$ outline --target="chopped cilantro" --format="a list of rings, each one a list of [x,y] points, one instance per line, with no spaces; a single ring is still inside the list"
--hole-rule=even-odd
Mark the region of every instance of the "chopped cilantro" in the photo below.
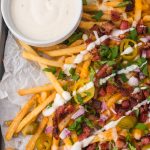
[[[147,99],[150,103],[150,95]]]
[[[58,78],[59,79],[60,79],[64,80],[66,77],[65,73],[61,70],[59,73]]]
[[[69,46],[70,45],[76,41],[82,38],[83,33],[81,32],[75,32],[71,37],[64,42],[64,44],[65,44]]]
[[[131,4],[133,3],[129,0],[124,0],[124,1],[119,3],[116,7],[125,7],[130,4]]]
[[[101,10],[97,12],[96,13],[92,18],[96,20],[97,21],[99,21],[102,16],[103,16],[103,12]]]
[[[129,32],[129,34],[128,38],[133,40],[136,41],[138,40],[138,34],[136,30],[137,29],[133,29],[133,30]]]
[[[50,103],[46,108],[48,109],[52,107],[52,103]]]
[[[118,56],[119,48],[118,46],[115,46],[110,48],[112,54],[111,59],[114,59]]]
[[[83,100],[82,96],[78,93],[76,95],[77,99],[80,104],[83,104]]]
[[[85,122],[87,125],[88,126],[91,128],[95,127],[94,126],[93,124],[89,119],[85,118],[85,120],[84,118]]]
[[[99,49],[100,56],[101,56],[103,60],[107,60],[108,62],[108,58],[110,60],[112,60],[118,57],[119,51],[119,47],[117,46],[112,47],[108,48],[110,47],[103,45],[101,46],[100,47],[100,51]]]
[[[75,74],[75,69],[73,68],[72,67],[69,71],[70,74],[72,79],[75,81],[76,81],[80,78],[79,75]]]
[[[93,81],[94,79],[95,73],[96,73],[94,69],[95,68],[90,67],[90,80]]]
[[[109,64],[107,65],[111,66],[115,64],[117,63],[113,60],[111,61],[100,61],[101,66],[102,65],[105,64]]]
[[[91,114],[95,115],[96,113],[96,112],[91,106],[87,105],[84,106],[86,112],[89,114]]]
[[[121,74],[120,76],[122,81],[125,82],[129,81],[128,80],[128,79],[125,74]]]
[[[66,92],[68,89],[68,85],[67,84],[63,85],[62,89],[63,88]]]
[[[86,0],[82,0],[83,5],[87,5],[87,1]]]
[[[147,130],[148,129],[147,125],[146,125],[143,123],[139,123],[134,127],[141,130]]]
[[[47,67],[49,68],[44,68],[43,71],[48,72],[52,72],[54,75],[56,72],[56,67]]]
[[[129,143],[128,145],[130,150],[136,150],[136,148],[132,145]]]

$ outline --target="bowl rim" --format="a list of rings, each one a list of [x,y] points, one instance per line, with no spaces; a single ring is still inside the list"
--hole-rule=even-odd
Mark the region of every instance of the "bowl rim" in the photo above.
[[[10,21],[7,16],[6,13],[6,7],[10,7],[5,5],[7,4],[6,3],[12,0],[1,0],[1,10],[3,18],[7,26],[13,35],[18,39],[25,42],[26,43],[33,46],[52,46],[60,43],[64,41],[72,35],[79,25],[81,20],[82,14],[83,9],[82,0],[77,0],[78,4],[77,2],[77,7],[79,10],[77,13],[76,18],[74,20],[75,24],[71,26],[67,32],[68,33],[65,33],[57,38],[50,40],[44,40],[42,41],[31,39],[25,36],[16,29],[11,25],[10,26]]]

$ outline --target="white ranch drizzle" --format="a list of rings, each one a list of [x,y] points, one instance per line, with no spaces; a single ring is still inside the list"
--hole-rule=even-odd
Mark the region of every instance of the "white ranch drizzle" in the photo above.
[[[133,109],[127,112],[126,111],[126,115],[128,115],[132,113],[134,111],[138,109],[142,106],[150,103],[150,101],[147,99],[138,104],[134,107],[133,108]]]
[[[112,34],[112,36],[116,37],[117,36],[124,34],[127,32],[134,30],[134,28],[128,28],[130,29],[122,30],[118,30],[118,29],[113,31]]]
[[[122,55],[126,55],[132,53],[134,49],[130,46],[124,50],[121,54]]]
[[[106,83],[110,78],[116,76],[118,74],[126,74],[130,72],[136,70],[134,69],[138,68],[138,65],[133,65],[129,66],[124,69],[122,69],[116,73],[114,73],[104,78],[100,79],[99,83],[101,84],[99,85],[102,85]]]
[[[62,106],[66,103],[71,99],[71,96],[69,92],[65,91],[62,93],[62,97],[61,95],[57,93],[55,97],[54,101],[51,107],[47,108],[43,111],[43,115],[45,116],[49,116],[54,113],[59,106]]]
[[[74,64],[64,64],[63,68],[64,72],[67,76],[70,76],[70,72],[69,72],[71,68],[76,68],[76,65]]]

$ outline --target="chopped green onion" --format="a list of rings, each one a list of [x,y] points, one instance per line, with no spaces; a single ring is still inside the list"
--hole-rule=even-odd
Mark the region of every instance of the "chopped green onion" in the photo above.
[[[103,16],[103,12],[101,10],[97,12],[96,13],[92,18],[96,20],[97,21],[99,21],[102,16]]]

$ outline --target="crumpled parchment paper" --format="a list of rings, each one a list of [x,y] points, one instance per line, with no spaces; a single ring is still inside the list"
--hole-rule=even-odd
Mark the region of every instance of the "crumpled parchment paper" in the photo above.
[[[21,55],[22,50],[17,44],[13,36],[9,33],[8,36],[6,43],[4,58],[4,61],[5,73],[1,82],[0,83],[0,122],[3,135],[4,136],[6,132],[6,128],[4,125],[4,121],[8,120],[12,120],[16,115],[19,110],[30,97],[31,96],[19,96],[17,93],[18,89],[22,88],[26,88],[33,87],[45,84],[45,83],[49,83],[49,81],[44,74],[40,69],[39,66],[32,62],[25,60]],[[25,146],[29,138],[29,136],[25,138],[25,137],[20,136],[17,138],[15,138],[9,142],[5,142],[6,146],[4,147],[12,147],[17,149],[18,150],[25,150]]]
[[[8,36],[6,43],[4,58],[4,61],[5,73],[1,82],[0,83],[0,123],[3,136],[4,138],[6,131],[7,127],[4,126],[4,122],[8,120],[12,120],[16,115],[17,113],[24,104],[31,97],[29,96],[20,96],[17,94],[17,90],[23,88],[28,88],[37,86],[42,85],[46,83],[49,83],[49,81],[44,74],[40,69],[38,65],[29,61],[28,61],[21,57],[21,53],[22,49],[18,46],[13,36],[9,33]],[[5,148],[11,147],[16,149],[14,150],[25,150],[25,146],[30,138],[30,136],[24,137],[20,135],[16,138],[14,138],[10,141],[5,141]],[[97,1],[95,0],[87,0],[88,3],[94,3]]]

